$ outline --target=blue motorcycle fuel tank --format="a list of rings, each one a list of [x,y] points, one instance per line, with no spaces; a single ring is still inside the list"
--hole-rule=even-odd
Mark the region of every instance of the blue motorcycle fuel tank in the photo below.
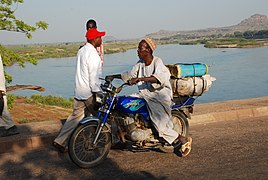
[[[144,99],[135,97],[121,96],[119,96],[116,104],[116,108],[121,112],[125,113],[129,113],[138,114],[136,113],[143,114],[148,114],[147,108],[146,105],[146,101]]]

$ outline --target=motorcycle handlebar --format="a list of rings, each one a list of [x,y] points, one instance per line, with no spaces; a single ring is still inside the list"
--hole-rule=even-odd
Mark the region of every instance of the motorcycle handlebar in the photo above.
[[[100,78],[98,79],[103,80],[106,82],[102,85],[102,89],[108,91],[113,92],[118,94],[119,93],[120,93],[124,86],[128,85],[128,86],[130,85],[129,82],[121,84],[118,88],[117,86],[117,88],[112,85],[113,78],[111,79],[109,79],[105,77],[106,78]]]
[[[124,86],[129,85],[130,85],[128,82],[126,83],[124,83],[117,88],[116,91],[117,94],[120,93]]]

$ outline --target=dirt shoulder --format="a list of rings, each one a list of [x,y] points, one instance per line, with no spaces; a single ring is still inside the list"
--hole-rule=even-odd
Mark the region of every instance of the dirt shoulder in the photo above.
[[[16,99],[13,105],[13,107],[10,111],[12,118],[17,124],[24,123],[35,122],[53,120],[63,120],[67,118],[73,110],[70,108],[63,108],[55,106],[51,106],[39,104],[31,104],[26,102],[24,98],[18,98],[20,99]]]
[[[16,99],[13,108],[10,112],[13,119],[17,124],[22,123],[37,122],[41,121],[56,120],[63,120],[67,118],[73,110],[70,108],[61,108],[61,107],[33,104],[26,103],[24,99]],[[193,115],[197,115],[210,113],[215,112],[221,112],[235,110],[255,108],[256,107],[268,106],[268,96],[263,97],[255,98],[248,99],[238,100],[233,100],[221,102],[208,103],[204,104],[196,104],[194,107],[194,111]]]

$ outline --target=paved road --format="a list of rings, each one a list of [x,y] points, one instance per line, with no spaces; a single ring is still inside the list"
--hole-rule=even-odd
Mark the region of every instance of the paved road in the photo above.
[[[40,150],[34,150],[29,152],[11,153],[0,154],[0,179],[27,179],[31,178],[46,179],[145,179],[240,179],[267,179],[268,175],[268,116],[255,118],[240,120],[230,120],[218,122],[213,122],[205,124],[196,124],[191,127],[191,134],[194,140],[193,149],[192,153],[186,158],[180,158],[173,154],[168,154],[157,152],[145,152],[133,153],[128,151],[116,150],[111,150],[107,160],[101,165],[92,169],[80,169],[73,164],[68,157],[68,155],[60,156],[54,151],[49,148]]]

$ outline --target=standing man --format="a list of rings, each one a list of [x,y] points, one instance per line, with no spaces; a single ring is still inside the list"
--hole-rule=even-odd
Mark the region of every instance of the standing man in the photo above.
[[[92,28],[97,28],[97,24],[95,20],[91,19],[87,21],[86,25],[86,29],[87,31]],[[103,60],[104,62],[103,57],[104,52],[103,45],[103,41],[102,43],[98,48],[97,46],[97,50],[101,59],[102,63],[102,67],[103,65]]]
[[[4,127],[4,131],[2,132],[1,130],[1,134],[0,136],[3,137],[14,135],[19,133],[16,126],[15,126],[13,121],[8,110],[7,104],[7,100],[5,83],[4,70],[1,55],[0,56],[0,127]]]
[[[97,24],[95,20],[91,19],[87,21],[86,25],[86,29],[88,32],[88,30],[93,28],[97,28]],[[99,45],[101,46],[96,48],[101,59],[102,64],[101,68],[102,67],[104,62],[103,58],[104,50],[103,45],[103,41],[101,45]],[[84,46],[83,44],[81,47],[80,45],[80,48]]]
[[[100,32],[95,28],[91,28],[86,32],[87,43],[83,47],[79,49],[77,56],[76,72],[75,79],[75,95],[74,100],[73,113],[69,116],[56,139],[54,140],[53,145],[57,150],[61,152],[65,152],[70,135],[77,126],[79,122],[84,116],[84,114],[88,114],[87,111],[96,116],[97,111],[93,109],[96,101],[96,94],[100,89],[100,81],[99,81],[101,65],[101,59],[96,49],[98,47],[102,44],[102,39],[101,37],[105,35],[105,32]]]

